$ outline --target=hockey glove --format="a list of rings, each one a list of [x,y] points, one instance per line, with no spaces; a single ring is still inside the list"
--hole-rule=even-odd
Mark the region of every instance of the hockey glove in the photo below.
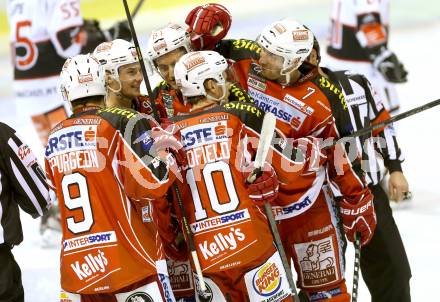
[[[261,206],[268,202],[271,203],[278,197],[279,182],[274,168],[268,163],[266,161],[262,168],[260,176],[259,174],[257,177],[253,183],[248,183],[246,180],[247,189],[250,198],[260,206]],[[255,169],[254,163],[252,163],[246,167],[243,173],[244,178],[247,180],[249,176]]]
[[[156,127],[152,128],[151,133],[151,137],[153,141],[151,148],[152,154],[167,162],[172,170],[176,169],[173,161],[170,157],[171,153],[175,161],[179,167],[184,168],[187,166],[186,156],[184,152],[182,143],[174,136],[177,128],[173,125],[169,125],[165,130],[160,127]]]
[[[104,31],[104,34],[107,40],[108,41],[112,41],[116,39],[123,39],[128,41],[132,41],[132,37],[130,29],[127,21],[121,21],[119,22],[118,22],[108,29]]]
[[[189,27],[188,30],[191,34],[191,39],[193,46],[196,50],[212,50],[218,42],[225,37],[230,28],[232,20],[232,17],[228,10],[222,5],[212,3],[195,7],[188,15],[185,21]]]
[[[407,77],[408,73],[405,69],[403,65],[398,59],[396,55],[392,52],[386,49],[379,54],[379,55],[374,58],[373,64],[375,68],[379,71],[388,82],[395,83],[403,83],[407,82]]]
[[[363,246],[368,243],[371,239],[375,230],[376,226],[376,216],[372,199],[372,195],[368,195],[367,197],[362,199],[359,203],[353,204],[344,199],[340,202],[340,209],[343,225],[344,230],[348,239],[354,243],[355,237],[355,233],[360,233],[361,239],[361,245]]]

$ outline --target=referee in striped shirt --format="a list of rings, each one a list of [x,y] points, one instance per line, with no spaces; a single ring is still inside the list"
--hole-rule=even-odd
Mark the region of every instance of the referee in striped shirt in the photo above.
[[[376,151],[382,156],[385,166],[390,173],[389,188],[390,198],[400,202],[408,192],[408,184],[401,167],[404,158],[398,145],[392,124],[373,131],[371,135],[356,137],[355,142],[358,152],[362,157],[362,166],[370,189],[374,196],[373,200],[377,218],[377,225],[371,241],[362,248],[360,264],[363,278],[370,292],[373,302],[411,302],[409,281],[411,277],[411,269],[400,234],[392,214],[388,197],[380,183],[384,176],[383,171],[379,165],[379,160],[376,155]],[[314,48],[308,60],[313,65],[318,66],[318,71],[327,75],[332,82],[339,83],[345,98],[347,106],[344,108],[341,102],[331,102],[332,110],[337,128],[341,137],[345,136],[370,125],[390,118],[389,114],[384,107],[368,81],[364,76],[344,71],[333,72],[325,68],[319,68],[320,55],[318,42],[315,38]],[[380,145],[375,144],[379,139]]]
[[[19,207],[34,218],[39,217],[46,213],[51,205],[48,187],[44,173],[39,165],[35,156],[27,145],[21,141],[13,129],[4,123],[0,123],[0,242],[0,301],[8,301],[13,302],[24,301],[24,292],[21,277],[21,271],[12,254],[11,249],[23,241],[23,233],[19,213]]]

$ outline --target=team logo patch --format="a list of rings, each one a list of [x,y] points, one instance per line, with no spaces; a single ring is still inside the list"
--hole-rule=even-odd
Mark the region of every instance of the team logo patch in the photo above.
[[[302,112],[308,115],[312,115],[314,111],[314,109],[310,106],[306,104],[302,101],[288,94],[287,93],[284,97],[284,101],[290,104],[301,111]]]
[[[309,39],[309,35],[308,30],[294,30],[292,33],[294,42],[295,41],[307,41]]]
[[[60,295],[59,299],[60,298],[59,302],[73,302],[72,298],[71,300],[68,294],[63,292],[62,293],[61,291]]]
[[[196,52],[187,57],[187,58],[183,63],[187,70],[188,72],[196,67],[206,63],[204,58],[200,53]]]
[[[267,86],[264,82],[258,80],[252,77],[249,77],[247,83],[249,86],[261,91],[265,91],[266,90]]]
[[[142,221],[145,223],[151,222],[152,220],[150,213],[150,206],[148,205],[141,208],[143,209],[141,209],[142,215]]]
[[[164,40],[160,40],[154,45],[153,46],[154,51],[158,52],[163,49],[167,47],[167,45],[165,41]]]
[[[229,141],[227,130],[227,121],[221,121],[214,123],[210,123],[192,126],[181,130],[182,139],[184,143],[184,147],[186,150],[209,144]]]
[[[300,272],[302,281],[304,287],[313,287],[327,285],[333,283],[338,280],[340,274],[336,262],[336,258],[333,245],[333,237],[328,237],[320,240],[299,244],[294,244],[295,251],[300,263],[301,268]]]
[[[64,128],[54,133],[49,137],[48,142],[45,153],[46,157],[51,157],[55,155],[64,154],[64,153],[82,150],[95,150],[97,147],[96,138],[97,126],[95,125],[88,126],[82,125],[77,125],[70,127]]]
[[[114,231],[95,233],[83,236],[67,239],[63,241],[63,248],[65,252],[81,248],[95,245],[99,244],[103,244],[112,243],[117,241],[116,234]]]
[[[280,34],[284,33],[285,31],[286,33],[286,29],[282,24],[278,23],[274,25],[274,29]]]
[[[168,260],[167,263],[168,267],[169,277],[172,289],[176,292],[192,289],[193,287],[190,264],[189,261],[184,261],[186,262],[180,261]]]
[[[202,220],[191,224],[191,229],[194,234],[211,229],[215,227],[223,226],[234,223],[240,222],[244,220],[251,219],[247,208],[243,210],[237,211],[219,216],[214,217]]]
[[[208,282],[203,281],[201,282],[205,282],[206,290],[207,291],[203,292],[202,291],[200,287],[199,281],[196,278],[196,285],[198,300],[201,302],[212,302],[213,300],[213,292],[211,288],[207,283]]]
[[[255,103],[258,107],[266,112],[270,112],[274,114],[277,119],[283,122],[291,125],[294,129],[299,130],[305,120],[307,115],[300,110],[293,106],[289,103],[278,99],[252,88],[250,86],[248,91],[250,96],[254,99]]]
[[[92,74],[88,73],[90,74],[82,75],[78,75],[78,82],[81,83],[85,83],[94,81],[93,80],[93,78]]]
[[[146,293],[141,292],[137,292],[132,294],[126,298],[125,302],[154,302],[154,301],[151,297],[151,296]]]
[[[249,296],[249,300],[255,302],[279,302],[289,296],[289,287],[281,259],[277,252],[272,255],[272,256],[259,266],[245,274],[244,278]]]
[[[282,283],[281,280],[281,274],[279,269],[275,262],[268,262],[263,266],[255,273],[252,281],[254,290],[260,295],[266,297],[271,296],[278,291]]]

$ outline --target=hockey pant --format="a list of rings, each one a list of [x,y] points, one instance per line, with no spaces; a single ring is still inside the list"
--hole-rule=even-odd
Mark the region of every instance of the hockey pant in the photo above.
[[[171,286],[169,282],[168,276],[160,274],[148,277],[148,278],[128,286],[114,293],[99,294],[93,295],[83,295],[70,293],[62,291],[60,295],[60,302],[64,301],[79,302],[118,302],[135,301],[158,302],[174,302],[176,301],[171,290]]]
[[[209,301],[212,302],[262,302],[266,301],[277,302],[289,302],[293,301],[287,280],[278,251],[273,246],[264,256],[262,260],[251,263],[245,267],[241,267],[237,269],[229,269],[224,271],[213,273],[204,273],[204,282],[208,290],[202,294],[200,291],[199,282],[195,273],[194,276],[197,290],[196,301],[201,302]]]
[[[22,284],[21,276],[21,272],[20,268],[14,258],[10,247],[6,244],[0,244],[0,302],[24,302],[24,292]]]
[[[292,259],[298,276],[297,286],[308,296],[309,301],[320,301],[322,300],[336,302],[344,301],[350,302],[350,296],[347,292],[344,274],[343,241],[337,213],[332,200],[321,190],[314,204],[305,212],[294,217],[282,220],[278,223],[278,228],[286,253],[289,263]]]

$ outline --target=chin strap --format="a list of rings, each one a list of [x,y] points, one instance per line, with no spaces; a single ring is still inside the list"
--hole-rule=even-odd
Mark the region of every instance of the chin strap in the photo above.
[[[212,100],[217,102],[221,105],[227,102],[228,100],[225,99],[227,91],[226,83],[225,82],[221,84],[222,92],[222,96],[218,98],[216,98],[212,96],[207,93],[206,96],[207,99]]]

